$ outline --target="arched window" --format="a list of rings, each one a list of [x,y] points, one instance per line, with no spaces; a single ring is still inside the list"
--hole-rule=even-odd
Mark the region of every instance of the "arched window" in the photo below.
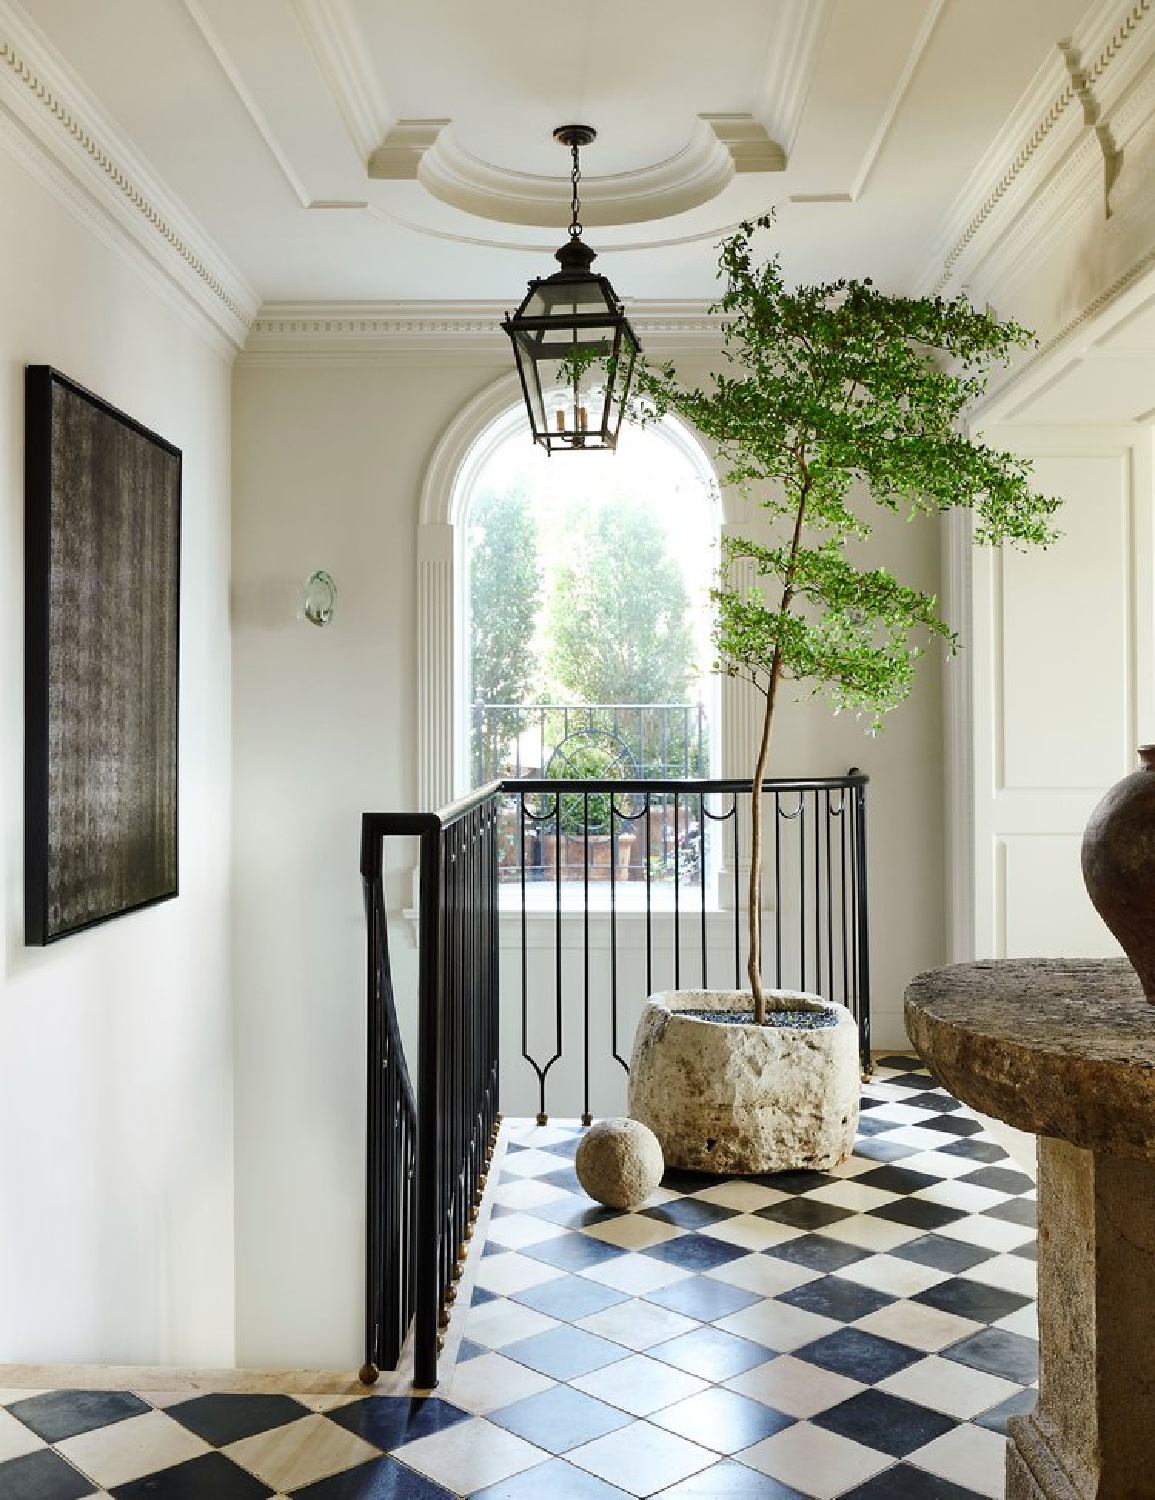
[[[594,508],[611,505],[616,495],[636,495],[638,507],[660,517],[667,553],[678,562],[694,599],[691,612],[692,658],[698,671],[687,713],[666,719],[667,746],[672,736],[684,746],[684,769],[668,765],[669,774],[720,772],[721,717],[719,684],[712,674],[704,595],[716,561],[716,542],[725,518],[712,467],[696,437],[670,417],[650,430],[624,432],[617,455],[567,455],[550,458],[529,442],[517,383],[507,376],[476,398],[448,428],[430,464],[423,490],[419,536],[419,685],[420,805],[438,808],[478,781],[478,719],[469,618],[469,517],[480,496],[521,487],[553,528],[583,490]],[[650,774],[658,772],[651,758],[663,736],[660,717],[640,718],[636,712],[608,725]],[[540,762],[557,748],[540,720],[499,732],[516,762],[518,739],[526,734],[523,770],[544,769]],[[695,703],[701,693],[701,754]]]

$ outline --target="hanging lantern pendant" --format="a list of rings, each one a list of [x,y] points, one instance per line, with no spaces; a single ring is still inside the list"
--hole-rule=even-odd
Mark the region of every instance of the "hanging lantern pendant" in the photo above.
[[[511,339],[535,441],[550,451],[615,449],[640,344],[608,279],[591,271],[595,253],[583,242],[580,218],[580,149],[597,138],[592,126],[573,125],[556,128],[553,139],[570,148],[572,156],[572,191],[569,239],[554,255],[561,269],[548,278],[531,280],[524,302],[502,325]]]

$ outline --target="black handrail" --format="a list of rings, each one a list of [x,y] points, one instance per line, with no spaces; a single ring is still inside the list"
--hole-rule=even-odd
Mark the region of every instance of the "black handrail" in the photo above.
[[[590,1120],[591,981],[590,977],[591,799],[598,798],[598,819],[608,818],[610,854],[606,882],[611,929],[610,1055],[627,1070],[619,1038],[617,927],[620,885],[629,878],[644,895],[647,991],[652,988],[658,955],[651,930],[655,891],[664,883],[673,921],[673,977],[708,984],[707,875],[711,837],[723,837],[725,861],[738,872],[745,833],[739,804],[750,797],[749,783],[739,779],[568,781],[546,779],[494,781],[438,813],[363,815],[361,861],[367,909],[369,1016],[366,1353],[365,1379],[396,1365],[408,1327],[414,1323],[414,1385],[435,1386],[439,1348],[486,1179],[498,1124],[498,842],[510,798],[517,864],[500,872],[520,882],[522,1055],[537,1076],[540,1120],[546,1118],[548,1075],[562,1053],[563,989],[562,938],[563,886],[580,893],[583,928],[583,1119]],[[773,801],[763,865],[773,883],[774,935],[764,941],[765,979],[779,987],[810,988],[848,1005],[858,1020],[863,1067],[870,1068],[870,994],[867,920],[865,775],[855,770],[841,777],[765,781],[762,794]],[[409,1083],[394,1007],[383,888],[383,840],[400,836],[420,838],[418,970],[419,1055],[417,1100]],[[553,1006],[556,1031],[550,1057],[535,1060],[528,1039],[527,900],[530,873],[553,882],[545,914],[555,921]],[[734,987],[744,988],[741,892],[731,907],[710,917],[732,933]],[[577,816],[581,853],[578,879],[562,880],[563,803],[567,820]],[[549,826],[556,841],[552,869],[530,863]],[[697,942],[682,964],[682,915],[697,925]]]

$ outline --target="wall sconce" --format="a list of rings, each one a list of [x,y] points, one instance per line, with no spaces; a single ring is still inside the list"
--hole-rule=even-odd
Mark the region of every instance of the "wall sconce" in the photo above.
[[[305,580],[303,610],[305,620],[319,627],[324,626],[331,622],[334,614],[337,589],[332,577],[324,570],[316,570]]]

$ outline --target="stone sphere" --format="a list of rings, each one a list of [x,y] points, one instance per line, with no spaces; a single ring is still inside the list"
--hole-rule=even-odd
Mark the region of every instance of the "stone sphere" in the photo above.
[[[663,1153],[657,1137],[646,1125],[628,1118],[601,1120],[588,1129],[577,1149],[575,1161],[576,1172],[581,1185],[590,1197],[611,1208],[627,1209],[640,1205],[660,1183],[664,1170]]]

